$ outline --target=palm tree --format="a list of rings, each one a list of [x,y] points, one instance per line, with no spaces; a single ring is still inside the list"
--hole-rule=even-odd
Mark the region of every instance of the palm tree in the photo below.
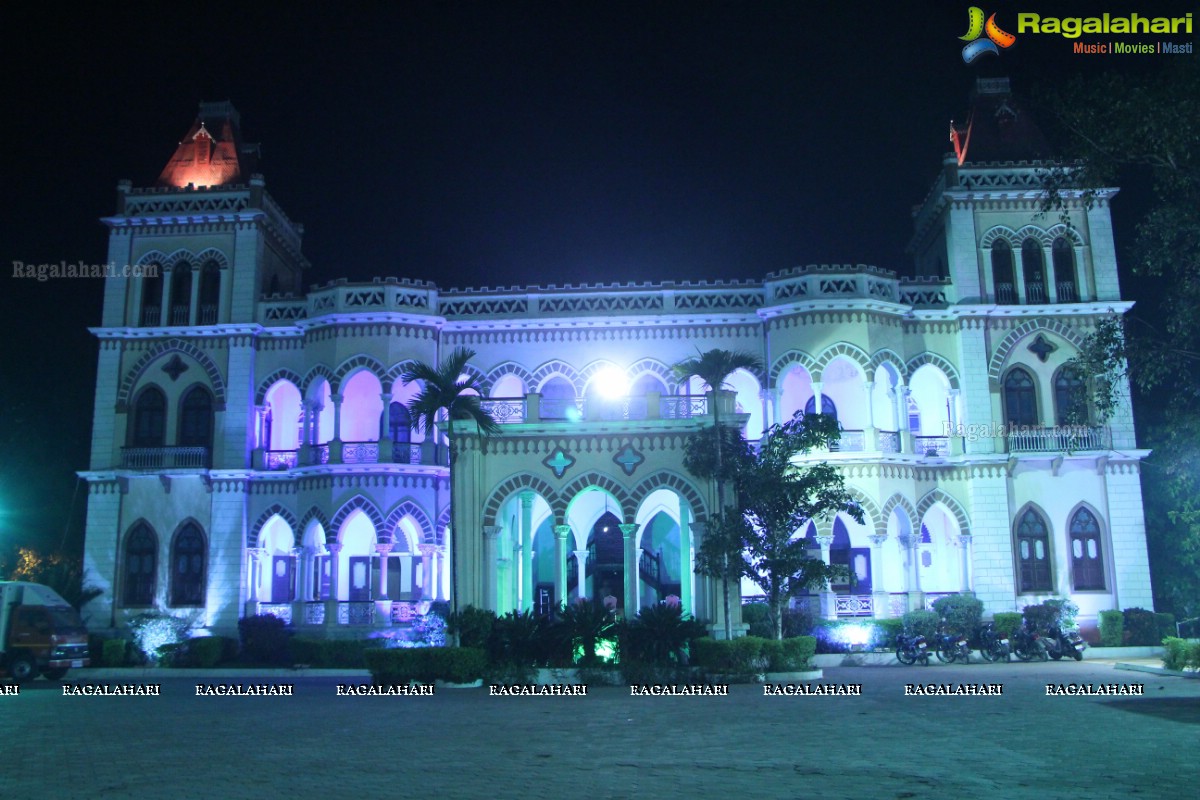
[[[410,423],[413,429],[422,429],[432,436],[438,421],[444,418],[449,447],[450,506],[455,508],[455,421],[472,421],[483,435],[497,434],[501,429],[494,419],[482,406],[482,388],[477,379],[465,371],[467,364],[475,355],[474,351],[461,347],[455,349],[437,368],[419,363],[406,370],[400,377],[404,383],[421,382],[421,389],[409,402]],[[457,542],[452,542],[451,579],[451,600],[453,613],[458,611],[457,563],[460,556]],[[455,527],[451,525],[451,535],[455,535]]]
[[[717,483],[718,515],[723,517],[725,513],[723,452],[725,448],[725,435],[720,427],[718,394],[724,387],[730,375],[740,369],[756,372],[762,371],[762,362],[758,357],[747,352],[714,349],[703,352],[698,352],[698,356],[678,363],[673,369],[681,381],[696,375],[707,384],[713,392],[713,403],[712,407],[714,440],[716,444],[715,455],[715,478]],[[728,567],[722,570],[725,631],[726,639],[731,638],[731,630]]]

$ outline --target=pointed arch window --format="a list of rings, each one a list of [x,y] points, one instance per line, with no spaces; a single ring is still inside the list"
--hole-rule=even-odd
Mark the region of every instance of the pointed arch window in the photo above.
[[[411,416],[407,407],[402,402],[392,401],[389,407],[388,415],[388,424],[392,445],[408,445],[411,441]]]
[[[1018,567],[1018,593],[1051,592],[1052,588],[1049,549],[1049,538],[1048,529],[1043,517],[1033,509],[1028,509],[1019,518],[1016,531],[1016,543]]]
[[[157,552],[157,537],[146,523],[139,523],[126,538],[123,566],[123,605],[128,606],[153,606],[156,586]]]
[[[189,522],[179,531],[172,546],[171,559],[170,592],[170,606],[204,606],[206,566],[206,549],[203,535],[196,524]]]
[[[1013,304],[1017,302],[1015,287],[1012,247],[1005,240],[999,239],[992,244],[991,251],[991,257],[995,299],[997,304]]]
[[[180,262],[174,265],[171,271],[171,289],[170,324],[175,325],[189,325],[189,316],[192,287],[192,268],[190,263]]]
[[[213,407],[211,395],[203,386],[195,386],[186,393],[181,401],[178,444],[182,446],[203,447],[211,450],[213,426]]]
[[[135,447],[161,447],[165,445],[166,400],[164,393],[155,386],[149,386],[141,392],[135,404],[134,411],[133,431],[131,444]]]
[[[1057,425],[1079,425],[1086,424],[1088,420],[1087,397],[1086,383],[1081,372],[1070,366],[1064,366],[1056,374],[1054,380],[1054,392]]]
[[[837,419],[838,412],[834,403],[827,395],[822,395],[821,409],[820,413],[831,416]],[[805,414],[816,414],[816,395],[809,398],[805,406]]]
[[[1087,508],[1081,508],[1072,515],[1069,528],[1072,572],[1072,582],[1074,590],[1106,590],[1099,522]]]
[[[1010,370],[1004,381],[1004,397],[1005,419],[1009,427],[1036,427],[1039,423],[1037,409],[1035,385],[1032,377],[1028,371],[1021,367]]]
[[[1058,302],[1079,302],[1079,295],[1076,281],[1074,251],[1072,244],[1065,237],[1057,237],[1052,244],[1052,262]]]
[[[1032,237],[1026,239],[1022,244],[1022,265],[1026,302],[1030,304],[1043,304],[1048,302],[1048,294],[1046,288],[1044,262],[1041,243]]]
[[[199,314],[198,325],[211,325],[216,323],[219,303],[220,287],[220,266],[214,261],[208,261],[202,266],[199,291]]]
[[[163,297],[163,281],[160,264],[150,264],[145,267],[145,277],[142,285],[140,325],[144,327],[158,327],[161,322],[161,312]]]
[[[568,380],[560,376],[556,376],[545,383],[541,389],[541,416],[545,419],[567,419],[572,411],[577,411],[575,388]]]

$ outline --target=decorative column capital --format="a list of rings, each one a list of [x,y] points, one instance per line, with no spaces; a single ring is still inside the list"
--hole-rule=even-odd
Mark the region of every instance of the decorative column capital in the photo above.
[[[494,540],[497,539],[502,529],[500,526],[490,525],[488,526],[483,526],[482,531],[485,537],[490,540]]]
[[[636,524],[626,523],[618,524],[624,539],[630,539],[636,532],[639,526]]]
[[[532,509],[536,495],[532,492],[527,491],[519,493],[519,501],[522,509]]]
[[[380,543],[375,545],[376,552],[381,556],[386,556],[392,549],[394,545],[390,543]]]
[[[554,531],[556,538],[565,540],[571,533],[571,527],[568,525],[554,525]]]
[[[421,543],[423,544],[418,545],[418,549],[422,557],[429,558],[436,554],[438,550],[437,545]]]
[[[814,537],[820,547],[824,550],[830,548],[834,540],[834,536],[830,534],[819,534]]]
[[[326,546],[331,554],[336,556],[339,553],[343,546],[341,542],[333,541],[335,542],[328,542]]]
[[[886,542],[888,538],[887,534],[873,534],[868,537],[873,547],[880,547]]]

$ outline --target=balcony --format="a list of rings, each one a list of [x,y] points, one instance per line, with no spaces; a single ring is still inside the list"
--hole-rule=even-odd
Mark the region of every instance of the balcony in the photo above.
[[[1060,303],[1072,303],[1079,302],[1079,297],[1077,287],[1075,281],[1058,281],[1056,285],[1057,295],[1057,301]]]
[[[123,447],[121,453],[121,468],[126,469],[148,471],[170,469],[209,469],[209,448],[188,446],[163,447]]]
[[[842,430],[839,439],[831,444],[829,448],[831,452],[863,452],[867,450],[864,430]]]
[[[926,457],[948,457],[950,453],[949,437],[945,436],[913,436],[913,448],[916,455]]]
[[[1012,429],[1007,433],[1008,453],[1028,452],[1067,452],[1111,449],[1108,427],[1072,426],[1058,426],[1046,428],[1034,428]]]

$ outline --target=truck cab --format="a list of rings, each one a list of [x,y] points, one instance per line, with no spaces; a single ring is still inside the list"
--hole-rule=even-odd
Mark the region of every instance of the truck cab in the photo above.
[[[52,680],[61,680],[71,667],[84,667],[90,665],[87,631],[77,612],[60,596],[50,588],[39,584],[24,582],[0,582],[0,665],[16,683],[31,681],[41,674]]]

